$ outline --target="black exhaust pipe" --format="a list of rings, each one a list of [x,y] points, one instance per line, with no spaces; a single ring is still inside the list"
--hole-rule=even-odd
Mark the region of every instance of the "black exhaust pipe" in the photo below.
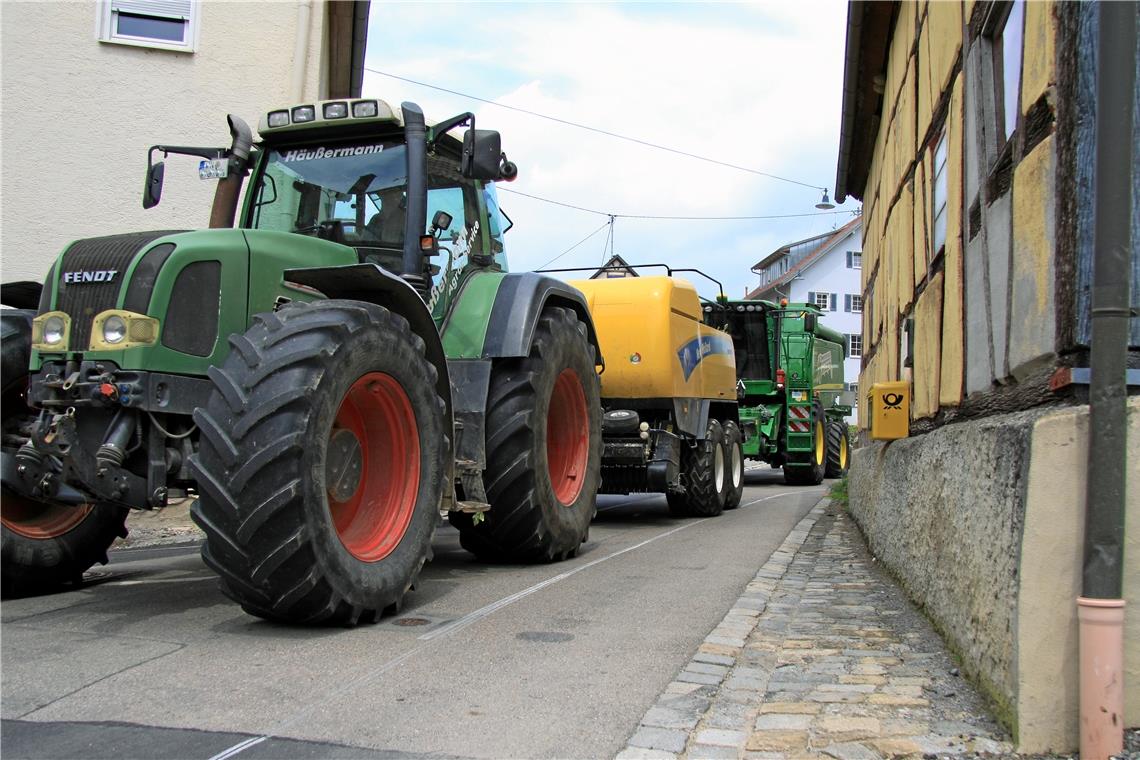
[[[427,177],[426,172],[426,142],[427,130],[424,114],[418,105],[404,101],[401,105],[405,131],[407,168],[407,194],[403,256],[401,277],[411,285],[426,302],[430,285],[424,277],[424,255],[420,248],[420,239],[424,232],[426,209]]]

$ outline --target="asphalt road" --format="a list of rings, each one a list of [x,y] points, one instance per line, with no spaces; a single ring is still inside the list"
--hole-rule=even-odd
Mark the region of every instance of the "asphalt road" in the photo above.
[[[434,538],[435,557],[400,615],[354,629],[304,629],[273,624],[248,616],[222,596],[193,546],[122,550],[81,589],[54,595],[5,601],[0,608],[0,742],[5,758],[341,758],[439,757],[610,758],[623,747],[640,718],[800,518],[821,498],[826,487],[784,487],[777,471],[750,471],[741,508],[712,519],[671,520],[662,496],[601,497],[589,540],[576,560],[534,567],[480,564],[459,547],[457,532],[443,525]]]

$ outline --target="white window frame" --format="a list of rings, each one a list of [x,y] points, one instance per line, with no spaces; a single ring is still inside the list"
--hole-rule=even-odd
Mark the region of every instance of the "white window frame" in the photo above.
[[[848,358],[862,358],[862,334],[848,334]]]
[[[829,311],[831,303],[831,294],[826,292],[814,292],[814,304],[822,311]],[[821,298],[822,296],[823,303],[821,303]]]
[[[851,294],[851,313],[862,313],[863,309],[862,296],[858,294]]]
[[[852,251],[852,269],[861,269],[861,261],[862,251]]]
[[[97,0],[96,35],[100,42],[189,53],[197,50],[200,27],[201,5],[199,0]],[[162,39],[118,34],[116,30],[116,18],[119,11],[155,18],[180,18],[186,21],[184,41],[180,43]]]

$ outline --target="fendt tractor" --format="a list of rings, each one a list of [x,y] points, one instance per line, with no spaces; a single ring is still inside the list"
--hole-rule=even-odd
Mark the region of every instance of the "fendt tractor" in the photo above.
[[[846,356],[846,341],[841,334],[820,324],[821,312],[814,304],[743,300],[704,305],[704,322],[727,332],[733,340],[740,404],[739,416],[745,457],[783,469],[785,482],[792,485],[818,484],[826,477],[840,477],[848,470],[848,435],[845,417],[851,414],[851,395],[844,386],[843,360]]]
[[[666,268],[669,275],[572,280],[570,284],[585,293],[608,364],[602,377],[603,424],[602,491],[607,493],[664,492],[672,516],[714,516],[739,505],[743,491],[742,435],[739,425],[733,345],[729,335],[702,322],[702,307],[693,284],[672,275],[676,270]]]
[[[73,582],[105,555],[130,509],[159,510],[175,495],[197,491],[192,517],[206,534],[201,554],[227,594],[252,615],[284,621],[356,624],[398,607],[430,553],[433,530],[445,510],[467,549],[482,558],[548,562],[573,556],[587,536],[600,476],[599,345],[584,297],[565,283],[536,273],[507,273],[503,235],[512,223],[498,206],[494,182],[516,176],[495,131],[477,130],[469,112],[428,127],[418,105],[356,99],[303,104],[269,112],[261,119],[257,143],[246,123],[230,115],[230,148],[151,147],[142,205],[159,203],[165,168],[155,153],[197,156],[201,177],[218,180],[208,230],[143,232],[80,240],[69,245],[50,268],[35,310],[3,310],[3,430],[2,575],[5,592]],[[9,305],[30,309],[27,283],[4,288]]]

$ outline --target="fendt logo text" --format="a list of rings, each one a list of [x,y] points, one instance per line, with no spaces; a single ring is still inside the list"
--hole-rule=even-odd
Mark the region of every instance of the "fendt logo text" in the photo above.
[[[117,270],[94,270],[90,271],[76,271],[63,273],[63,283],[106,283],[112,282],[117,274]]]

